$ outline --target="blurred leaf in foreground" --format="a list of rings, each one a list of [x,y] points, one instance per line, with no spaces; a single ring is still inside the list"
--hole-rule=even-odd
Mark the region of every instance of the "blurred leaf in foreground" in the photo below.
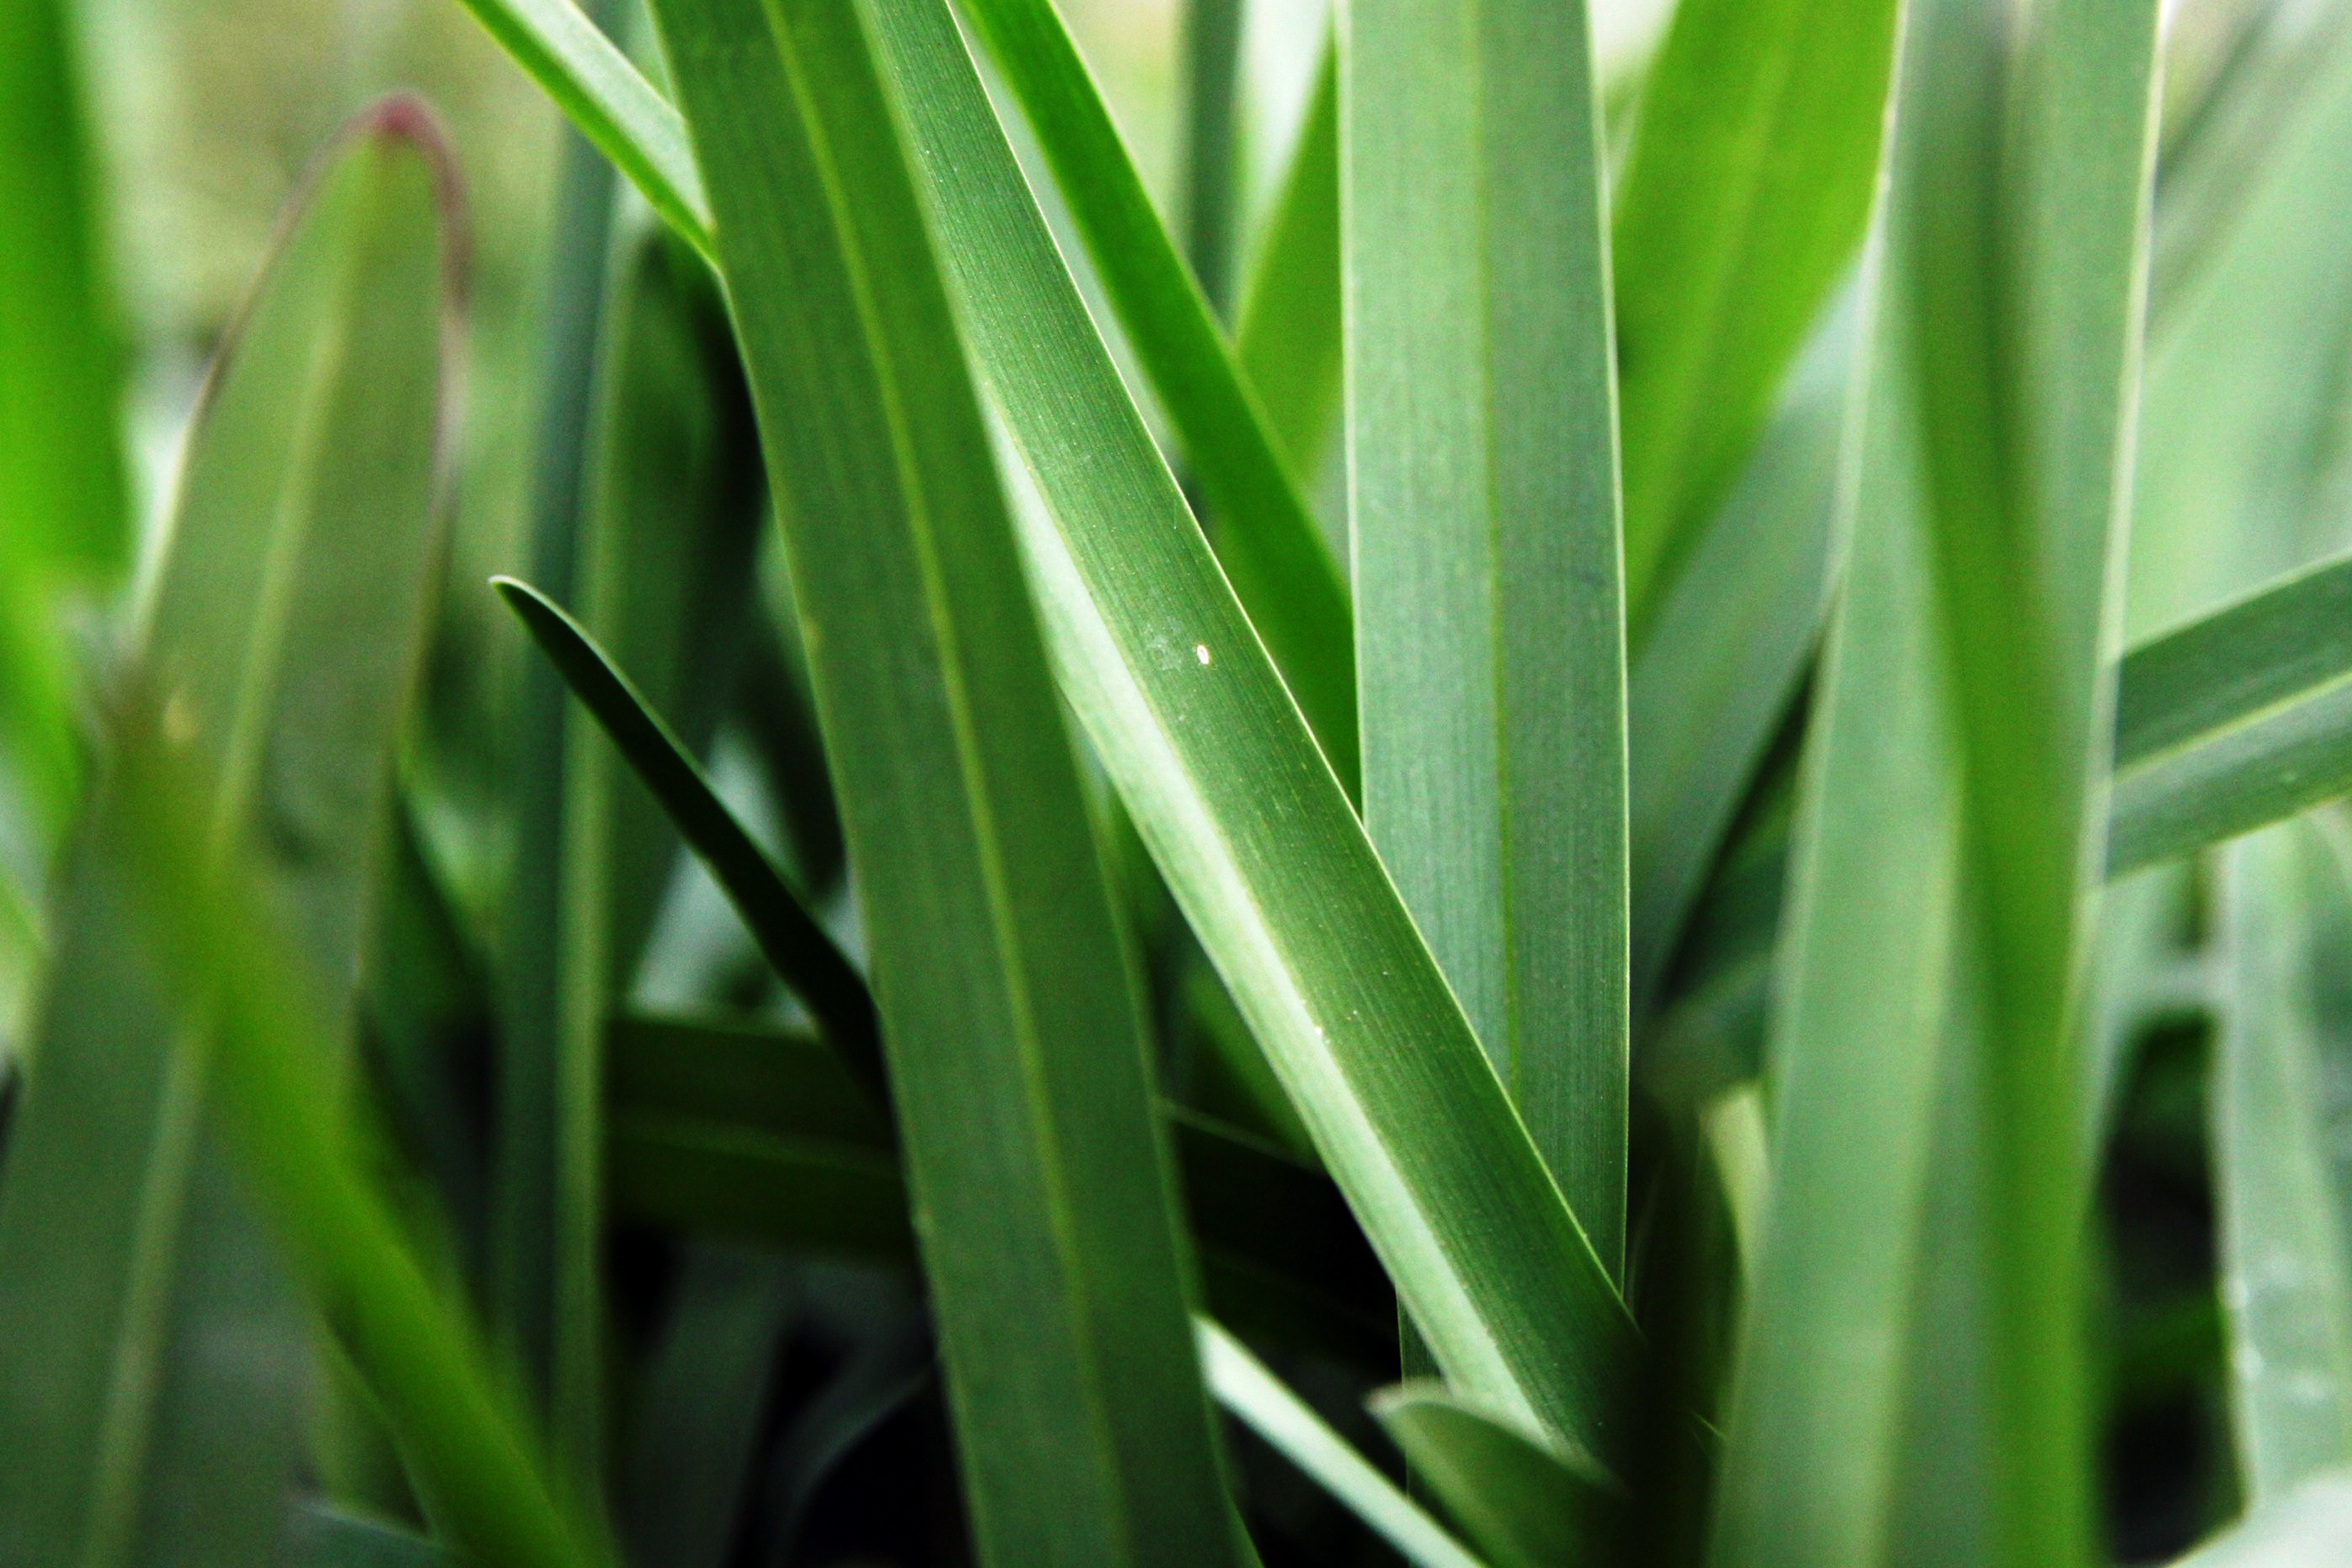
[[[456,195],[439,143],[418,106],[397,100],[363,117],[321,161],[204,395],[189,444],[173,533],[130,679],[161,703],[160,724],[185,753],[211,853],[251,854],[299,922],[305,956],[328,989],[337,1024],[304,1049],[346,1046],[362,920],[402,716],[422,647],[446,450],[442,405],[453,326]],[[224,1160],[201,1041],[210,1025],[171,1006],[132,915],[122,801],[105,792],[82,823],[61,887],[56,947],[0,1187],[0,1451],[1,1562],[29,1564],[130,1558],[242,1564],[261,1559],[277,1535],[295,1451],[307,1355],[300,1319]],[[337,1061],[310,1064],[323,1083],[340,1081]],[[330,1116],[339,1095],[305,1107]]]

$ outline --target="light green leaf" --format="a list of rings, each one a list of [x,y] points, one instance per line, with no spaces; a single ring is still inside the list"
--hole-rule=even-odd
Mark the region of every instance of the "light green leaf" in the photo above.
[[[2280,574],[2352,546],[2343,505],[2342,345],[2352,321],[2340,233],[2325,216],[2352,200],[2352,18],[2324,6],[2310,14],[2277,13],[2278,47],[2306,78],[2266,126],[2256,126],[2244,158],[2224,157],[2218,177],[2227,191],[2220,209],[2195,219],[2214,231],[2200,243],[2209,254],[2171,292],[2167,310],[2153,321],[2134,485],[2134,539],[2129,565],[2129,634],[2136,637],[2173,626]],[[2165,173],[2165,215],[2178,226],[2184,190],[2179,164]]]
[[[73,6],[63,0],[23,0],[0,14],[0,210],[11,213],[11,242],[0,258],[0,518],[17,570],[109,574],[128,559],[131,522],[121,443],[123,363],[100,240],[104,216],[85,119]]]
[[[717,215],[718,252],[754,396],[874,966],[897,1115],[979,1557],[999,1563],[1217,1564],[1248,1555],[1224,1489],[1187,1318],[1187,1270],[1125,951],[963,354],[903,148],[899,114],[849,0],[659,0],[654,9]]]
[[[72,5],[66,0],[19,0],[0,12],[0,211],[9,214],[10,239],[0,250],[0,725],[19,784],[52,826],[64,820],[79,772],[67,665],[53,624],[53,594],[73,579],[104,584],[129,558],[131,520],[121,436],[124,357],[116,330],[100,240],[103,214],[85,125]]]
[[[1349,611],[1339,574],[1204,299],[1151,207],[1145,187],[1050,0],[963,0],[963,6],[1021,101],[1139,360],[1175,428],[1208,508],[1218,556],[1236,595],[1339,774],[1351,784],[1356,775],[1357,738]]]
[[[2290,822],[2232,845],[2222,858],[2221,933],[2228,971],[2213,1077],[2211,1111],[2222,1296],[2231,1324],[2231,1405],[2244,1493],[2254,1507],[2282,1498],[2317,1473],[2352,1462],[2352,1160],[2341,1147],[2332,1105],[2352,1049],[2352,1020],[2341,977],[2352,953],[2352,882],[2326,826]]]
[[[1736,1390],[1714,1557],[1721,1564],[1879,1563],[1913,1548],[1892,1535],[1899,1500],[1958,1508],[1986,1531],[1981,1560],[2007,1565],[2071,1561],[2089,1549],[2089,1440],[2081,1379],[2082,1072],[2071,1051],[2071,1001],[2100,846],[2112,660],[2121,606],[2110,592],[2146,267],[2155,7],[2055,1],[2018,25],[1968,0],[1927,0],[1908,13],[1878,274],[1864,299],[1868,363],[1850,505],[1858,531],[1819,711],[1774,1033],[1776,1165]],[[1941,1050],[1957,1053],[1943,1117],[1979,1142],[1944,1184],[1982,1232],[1922,1243],[1922,1196],[1936,1128]],[[1984,1472],[1968,1473],[1934,1402],[1903,1414],[1906,1384],[1933,1373],[1985,1412]],[[1897,1472],[1892,1458],[1902,1418],[1925,1434],[1925,1468]],[[1958,1331],[1906,1343],[1913,1313]]]
[[[448,170],[419,109],[396,100],[361,120],[322,161],[209,382],[190,436],[175,521],[136,658],[172,740],[197,757],[194,799],[215,845],[250,846],[274,894],[299,915],[305,954],[329,988],[335,1023],[302,1048],[339,1054],[347,1045],[362,929],[401,716],[422,647],[446,441],[440,408],[451,295]],[[296,1306],[224,1161],[203,1053],[178,1038],[203,1022],[175,1018],[135,931],[121,870],[125,808],[117,799],[92,807],[62,883],[55,949],[0,1192],[0,1415],[1,1562],[38,1563],[164,1560],[245,1564],[266,1557],[278,1531],[296,1441],[306,1352]],[[268,1353],[223,1353],[249,1342]]]
[[[1479,1568],[1479,1561],[1324,1422],[1317,1413],[1274,1375],[1241,1342],[1207,1319],[1196,1321],[1201,1353],[1210,1384],[1218,1401],[1358,1516],[1416,1568]]]
[[[1624,1521],[1615,1483],[1580,1458],[1463,1401],[1435,1383],[1410,1382],[1374,1396],[1372,1411],[1467,1536],[1496,1568],[1549,1568],[1608,1560]]]
[[[1604,1447],[1617,1380],[1630,1364],[1635,1336],[1605,1272],[1555,1187],[1339,787],[1190,518],[1057,256],[952,25],[937,0],[911,0],[879,11],[877,35],[904,104],[923,188],[979,372],[1036,494],[1014,512],[1061,684],[1171,889],[1261,1043],[1440,1364],[1458,1384],[1588,1447]]]
[[[1247,275],[1234,332],[1234,349],[1245,377],[1294,476],[1309,484],[1319,470],[1336,424],[1341,384],[1342,340],[1338,158],[1338,91],[1336,46],[1327,41],[1300,129]]]
[[[1625,1199],[1627,986],[1624,666],[1617,516],[1615,413],[1601,138],[1585,7],[1575,0],[1410,0],[1351,10],[1340,48],[1350,505],[1367,829],[1568,1201],[1612,1277],[1622,1265]]]
[[[1643,635],[1703,525],[1727,494],[1770,409],[1784,372],[1857,248],[1872,203],[1898,11],[1895,0],[1683,0],[1643,86],[1633,147],[1618,201],[1614,251],[1622,386],[1626,588],[1630,624]]]

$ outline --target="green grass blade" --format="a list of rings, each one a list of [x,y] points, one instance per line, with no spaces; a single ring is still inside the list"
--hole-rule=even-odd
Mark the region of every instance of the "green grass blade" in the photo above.
[[[1552,1183],[1337,783],[1190,518],[1062,264],[952,23],[937,0],[912,0],[877,12],[877,35],[905,106],[922,184],[980,374],[1036,495],[1014,512],[1060,681],[1159,867],[1255,1032],[1441,1365],[1458,1384],[1586,1446],[1604,1447],[1617,1384],[1635,1340],[1606,1273]]]
[[[123,354],[114,324],[100,239],[103,216],[85,121],[71,5],[61,0],[26,0],[0,15],[0,210],[11,214],[12,239],[0,259],[0,510],[21,570],[110,574],[126,563],[131,543],[129,502],[121,447]]]
[[[82,107],[71,5],[65,0],[21,0],[0,14],[0,211],[10,214],[11,240],[0,255],[0,562],[5,562],[5,589],[0,595],[0,718],[20,784],[51,822],[62,820],[79,773],[66,664],[57,650],[50,597],[64,580],[110,577],[129,558],[131,523],[122,442],[124,355],[113,322],[100,240],[102,215]]]
[[[2326,1568],[2352,1554],[2352,1476],[2339,1470],[2313,1479],[2288,1497],[2257,1510],[2218,1538],[2179,1560],[2171,1568]]]
[[[1979,6],[1935,0],[1909,16],[1879,284],[1865,313],[1871,346],[1850,505],[1860,527],[1823,691],[1775,1033],[1777,1163],[1737,1389],[1715,1555],[1718,1563],[1876,1562],[1895,1552],[1895,1489],[1942,1497],[1973,1520],[1994,1563],[2064,1562],[2087,1548],[2089,1508],[2080,1367],[2081,1071],[2069,1048],[2107,742],[2103,689],[2120,607],[2108,592],[2145,262],[2154,9],[2055,4],[2016,35]],[[1986,1474],[1959,1475],[1948,1443],[1922,1473],[1893,1469],[1906,1382],[1929,1359],[1986,1412]],[[1949,1041],[1961,1089],[1945,1114],[1979,1137],[1974,1159],[1948,1168],[1981,1237],[1937,1237],[1936,1280],[1919,1287],[1921,1186],[1934,1138],[1938,1053]],[[1957,1344],[1925,1330],[1916,1362],[1904,1341],[1915,1310],[1937,1323],[1966,1294]],[[1932,1448],[1942,1422],[1932,1403],[1908,1414]]]
[[[728,1568],[754,1491],[753,1469],[771,1434],[778,1365],[784,1361],[801,1293],[798,1268],[789,1260],[706,1244],[688,1247],[658,1335],[643,1361],[614,1489],[630,1561],[669,1568]]]
[[[195,800],[220,842],[250,841],[278,894],[299,914],[306,952],[348,1007],[397,731],[422,644],[446,450],[440,405],[451,340],[447,170],[419,110],[397,100],[362,121],[320,164],[209,383],[189,438],[173,531],[143,632],[138,663],[162,698],[165,727],[203,759]],[[264,1558],[279,1527],[299,1407],[303,1354],[299,1316],[222,1159],[200,1055],[174,1048],[182,1031],[127,921],[126,891],[104,861],[125,830],[115,807],[92,814],[58,903],[58,935],[0,1194],[0,1444],[16,1458],[0,1471],[6,1561],[37,1563],[163,1559],[236,1563]],[[285,1348],[243,1360],[194,1353],[210,1334]]]
[[[880,1104],[887,1102],[874,1005],[863,978],[710,785],[687,749],[572,617],[527,584],[501,576],[492,584],[664,810],[685,841],[719,882],[778,975],[793,987]]]
[[[759,547],[768,511],[752,416],[722,301],[706,267],[682,245],[654,230],[631,247],[623,259],[608,356],[610,371],[578,574],[581,616],[654,711],[664,715],[689,755],[708,755],[748,637]],[[650,791],[608,780],[618,763],[600,742],[590,743],[597,761],[578,761],[583,803],[608,794],[574,828],[585,840],[575,853],[602,855],[607,863],[604,963],[620,987],[635,973],[677,855],[678,837]]]
[[[1860,482],[1839,499],[1853,516],[1880,521],[1857,533],[1817,693],[1771,1027],[1775,1159],[1734,1381],[1711,1562],[1724,1568],[1784,1560],[1857,1565],[1877,1561],[1903,1369],[1902,1327],[1912,1271],[1953,921],[1954,818],[1949,735],[1938,705],[1933,616],[1913,494],[1895,458],[1908,454],[1907,431],[1875,407],[1861,431]]]
[[[2210,615],[2134,647],[2124,660],[2119,679],[2116,741],[2118,773],[2108,854],[2111,876],[2180,855],[2282,818],[2352,789],[2352,706],[2346,679],[2352,672],[2352,561],[2336,560],[2295,573]]]
[[[567,1513],[496,1388],[465,1323],[435,1292],[381,1196],[368,1184],[343,1116],[330,1047],[337,1033],[320,996],[325,976],[302,958],[279,921],[298,906],[240,854],[220,855],[195,745],[178,736],[167,698],[159,710],[142,684],[130,690],[119,722],[113,795],[99,807],[93,859],[114,882],[129,933],[150,941],[156,978],[186,1013],[210,1004],[217,1026],[182,1036],[182,1054],[203,1058],[249,1183],[322,1318],[368,1383],[440,1527],[465,1557],[531,1568],[607,1568],[614,1560],[591,1530]]]
[[[1187,1268],[1129,968],[972,385],[901,139],[898,115],[853,0],[661,0],[654,8],[719,219],[719,256],[749,371],[871,951],[895,1104],[979,1554],[984,1562],[1203,1564],[1245,1561],[1189,1333]]]
[[[1234,335],[1234,354],[1292,473],[1309,485],[1319,470],[1336,424],[1341,387],[1342,339],[1338,157],[1338,89],[1336,46],[1327,41],[1299,132],[1245,280]]]
[[[1238,112],[1244,12],[1244,0],[1189,0],[1182,12],[1181,37],[1184,84],[1183,150],[1185,255],[1204,301],[1220,315],[1229,315],[1240,177]]]
[[[464,0],[478,21],[550,97],[577,129],[634,184],[665,222],[705,256],[713,254],[709,205],[678,113],[572,0]]]
[[[569,763],[575,744],[561,683],[541,662],[525,659],[509,723],[508,805],[514,837],[497,911],[498,938],[487,1291],[499,1331],[563,1461],[585,1478],[603,1472],[604,1316],[599,1264],[595,1030],[609,980],[603,962],[604,900],[592,818],[600,803]],[[559,598],[572,599],[589,521],[587,500],[606,334],[618,184],[613,168],[576,130],[560,132],[537,377],[524,560]],[[583,0],[579,20],[593,30],[620,13],[615,0]]]
[[[1897,10],[1894,0],[1691,0],[1676,7],[1666,40],[1645,81],[1633,152],[1617,204],[1614,254],[1622,392],[1626,600],[1630,625],[1643,630],[1702,525],[1727,494],[1767,417],[1784,372],[1857,247],[1869,210],[1885,115]]]
[[[2352,1037],[2352,1019],[2328,994],[2352,952],[2352,883],[2320,825],[2285,823],[2231,847],[2224,856],[2221,902],[2228,975],[2214,1070],[2211,1114],[2223,1301],[2231,1317],[2231,1409],[2244,1493],[2254,1507],[2281,1498],[2320,1471],[2352,1463],[2352,1258],[2346,1246],[2352,1166],[2330,1129],[2323,1087],[2341,1072]]]
[[[2116,781],[2107,855],[2107,874],[2119,877],[2284,819],[2352,790],[2352,685],[2339,681],[2302,699],[2210,734],[2120,773]]]
[[[1051,0],[964,0],[964,5],[1034,128],[1134,351],[1174,426],[1209,509],[1219,561],[1338,774],[1353,787],[1358,751],[1349,612],[1341,578],[1203,297],[1155,214],[1139,176]]]
[[[1348,1508],[1416,1568],[1480,1568],[1478,1560],[1325,1423],[1316,1412],[1274,1375],[1242,1342],[1213,1322],[1202,1318],[1196,1324],[1202,1357],[1212,1388],[1220,1403]]]
[[[1367,828],[1565,1195],[1613,1276],[1622,1255],[1626,1122],[1626,832],[1623,633],[1619,595],[1615,415],[1600,126],[1584,6],[1560,0],[1483,0],[1480,5],[1400,4],[1351,12],[1340,51],[1349,476]]]
[[[1466,1404],[1434,1383],[1411,1382],[1376,1395],[1371,1407],[1412,1467],[1486,1559],[1497,1568],[1549,1568],[1552,1565],[1605,1561],[1613,1551],[1622,1505],[1613,1481],[1572,1454],[1563,1454],[1539,1437]]]
[[[2124,659],[2117,690],[2115,746],[2116,767],[2126,769],[2352,675],[2352,557],[2295,572],[2197,620],[2133,647]]]

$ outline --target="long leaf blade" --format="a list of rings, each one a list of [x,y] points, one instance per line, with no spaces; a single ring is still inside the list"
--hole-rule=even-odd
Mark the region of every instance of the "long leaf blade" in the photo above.
[[[1780,1151],[1734,1405],[1715,1560],[1860,1563],[1966,1542],[1898,1536],[1955,1513],[1974,1521],[1982,1559],[2013,1564],[2071,1559],[2090,1529],[2080,1376],[2081,1071],[2069,1054],[2069,1009],[2100,839],[2112,645],[2121,608],[2109,593],[2145,275],[2154,9],[2054,4],[2015,30],[1979,6],[1934,0],[1909,13],[1877,278],[1864,315],[1870,356],[1847,502],[1859,524],[1814,755],[1789,954],[1774,1018]],[[1968,1151],[1927,1213],[1939,1228],[1932,1257],[1921,1251],[1924,1171],[1939,1136]],[[1898,1471],[1895,1457],[1907,1415],[1924,1469]]]
[[[381,1194],[368,1183],[346,1120],[333,1112],[341,1094],[329,1058],[338,1031],[321,998],[324,977],[286,934],[287,901],[244,854],[224,853],[204,806],[205,767],[143,686],[132,686],[116,725],[117,765],[92,858],[117,884],[127,930],[150,942],[158,981],[185,1012],[215,1002],[217,1029],[182,1037],[184,1054],[204,1053],[246,1174],[324,1321],[367,1380],[448,1538],[467,1559],[540,1568],[610,1568],[615,1560],[596,1531],[571,1511],[500,1396],[477,1341],[428,1280]],[[282,1518],[283,1490],[271,1491],[273,1526]],[[260,1560],[275,1553],[274,1531]]]
[[[1367,828],[1573,1211],[1613,1276],[1622,1254],[1626,1080],[1624,663],[1617,517],[1615,412],[1599,120],[1584,6],[1570,0],[1362,6],[1350,11],[1341,49],[1350,538],[1353,542]]]
[[[655,9],[718,215],[719,254],[750,376],[875,965],[892,1088],[981,1556],[992,1561],[1213,1564],[1246,1554],[1227,1499],[1186,1315],[1187,1279],[1129,967],[975,398],[888,93],[851,0],[663,0]]]
[[[678,113],[572,0],[465,0],[479,24],[554,100],[579,131],[630,180],[661,217],[702,254],[712,255],[710,207]]]
[[[1342,345],[1338,153],[1338,89],[1336,46],[1327,41],[1302,123],[1246,279],[1234,331],[1234,353],[1293,473],[1310,485],[1328,447],[1340,396]]]
[[[2231,847],[2223,859],[2221,909],[2228,975],[2210,1102],[2223,1299],[2231,1329],[2231,1405],[2242,1481],[2252,1506],[2277,1500],[2319,1472],[2352,1462],[2352,1259],[2345,1247],[2352,1169],[2332,1145],[2322,1089],[2352,1043],[2341,1008],[2328,1005],[2327,978],[2352,952],[2352,885],[2318,825],[2284,824]]]
[[[1634,1335],[1605,1270],[1555,1188],[1337,784],[1188,515],[1057,256],[951,21],[935,0],[882,7],[876,32],[903,101],[923,188],[979,370],[1038,499],[1015,513],[1060,681],[1188,918],[1263,1043],[1324,1157],[1449,1378],[1581,1444],[1600,1447]]]
[[[1409,1383],[1375,1396],[1372,1407],[1384,1427],[1481,1552],[1498,1568],[1546,1568],[1552,1564],[1605,1560],[1615,1548],[1622,1502],[1610,1478],[1429,1383]]]
[[[497,577],[492,584],[667,813],[680,835],[717,879],[781,978],[794,988],[880,1104],[888,1100],[879,1063],[879,1029],[866,982],[705,778],[699,765],[582,627],[562,608],[515,578]]]
[[[1355,1513],[1416,1568],[1478,1568],[1478,1561],[1407,1495],[1398,1489],[1231,1334],[1208,1319],[1196,1324],[1204,1367],[1211,1385],[1220,1402]]]
[[[219,842],[256,845],[278,893],[301,913],[307,952],[348,1008],[394,738],[421,647],[446,448],[439,409],[446,353],[447,170],[419,110],[397,100],[358,123],[322,163],[207,389],[191,436],[173,532],[138,658],[172,731],[203,759],[198,799]],[[192,1551],[191,1561],[250,1562],[275,1542],[299,1416],[303,1351],[299,1318],[222,1156],[203,1070],[129,925],[119,805],[93,811],[60,895],[58,937],[0,1202],[0,1439],[18,1459],[0,1476],[1,1560],[46,1563]],[[273,1352],[243,1361],[195,1353],[209,1335],[250,1335]]]
[[[1201,290],[1152,210],[1145,187],[1050,0],[963,0],[1038,136],[1129,337],[1181,439],[1211,511],[1217,553],[1240,600],[1340,777],[1355,778],[1357,742],[1349,611],[1339,575]]]
[[[1643,628],[1698,530],[1727,491],[1765,419],[1785,369],[1859,245],[1877,170],[1897,16],[1895,0],[1696,0],[1677,5],[1664,46],[1647,79],[1614,232],[1623,388],[1626,595],[1631,622]]]

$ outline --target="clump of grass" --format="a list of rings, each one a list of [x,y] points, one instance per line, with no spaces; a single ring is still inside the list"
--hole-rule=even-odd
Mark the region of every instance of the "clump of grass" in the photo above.
[[[1186,26],[1192,213],[1177,242],[1051,0],[654,0],[637,34],[558,0],[467,0],[571,122],[530,555],[488,587],[447,572],[465,251],[452,153],[415,101],[376,107],[322,153],[191,416],[170,525],[93,654],[61,636],[60,598],[110,602],[129,558],[114,329],[63,0],[19,0],[0,31],[0,185],[42,223],[0,266],[1,754],[34,851],[8,876],[34,995],[1,1104],[0,1563],[942,1563],[1568,1565],[2335,1562],[2352,1532],[2352,1180],[2333,1131],[2352,1048],[2352,705],[2331,364],[2352,292],[2310,196],[2352,176],[2335,122],[2352,35],[2255,1],[2205,0],[2168,34],[2155,0],[1679,0],[1652,56],[1603,76],[1582,0],[1343,0],[1255,246],[1237,239],[1240,8],[1203,0]],[[492,589],[516,617],[512,706],[453,713],[488,683],[426,680]]]

